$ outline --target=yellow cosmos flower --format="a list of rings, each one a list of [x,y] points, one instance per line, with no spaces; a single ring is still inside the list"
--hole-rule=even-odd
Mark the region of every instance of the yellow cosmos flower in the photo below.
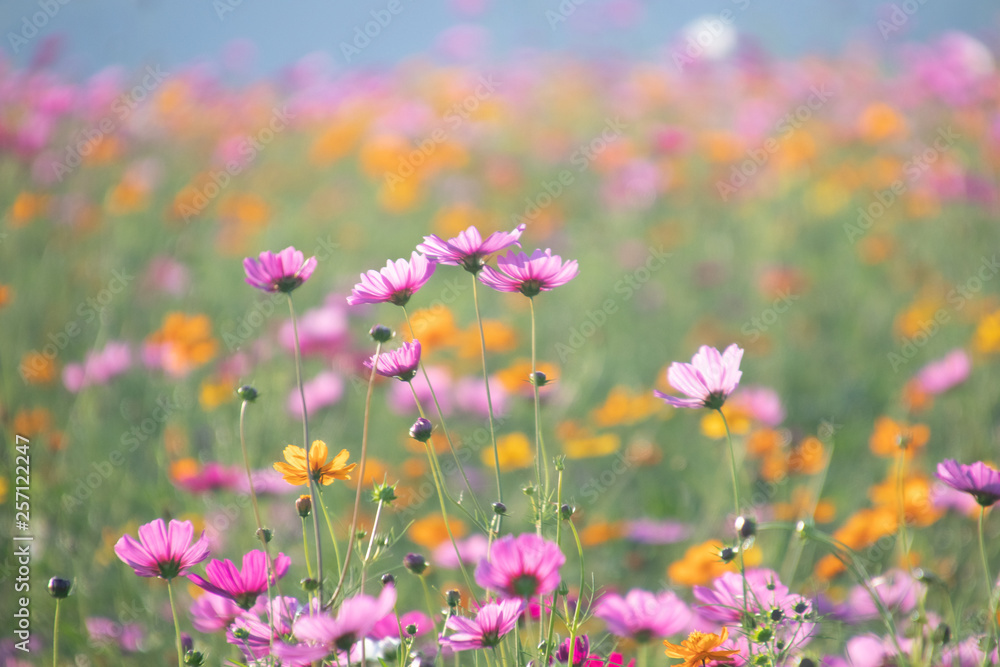
[[[728,629],[724,627],[719,635],[694,631],[679,645],[664,641],[666,657],[683,659],[684,663],[678,663],[673,667],[701,667],[710,660],[726,662],[730,662],[730,656],[737,654],[739,650],[731,649],[715,650],[728,639]]]
[[[326,464],[328,449],[326,443],[320,440],[314,440],[309,453],[310,462],[309,469],[314,479],[325,485],[332,484],[335,479],[345,480],[350,479],[350,474],[357,464],[347,464],[349,453],[346,449],[342,449],[339,454]],[[306,454],[303,448],[291,445],[287,445],[283,453],[287,463],[278,462],[272,467],[282,474],[285,481],[293,485],[308,485],[308,479],[306,473]]]

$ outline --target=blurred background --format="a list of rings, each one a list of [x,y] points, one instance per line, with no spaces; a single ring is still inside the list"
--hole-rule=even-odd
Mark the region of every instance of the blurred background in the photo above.
[[[726,405],[752,515],[786,526],[760,535],[752,558],[777,571],[790,588],[843,604],[853,584],[826,549],[791,538],[787,527],[806,519],[859,551],[872,574],[916,563],[947,581],[961,637],[983,632],[973,501],[950,494],[932,476],[941,459],[996,460],[1000,437],[1000,73],[1000,10],[995,2],[803,0],[797,3],[609,0],[328,2],[6,0],[0,6],[0,418],[4,437],[0,505],[13,515],[15,435],[29,438],[37,641],[48,646],[52,603],[42,592],[49,576],[70,576],[77,586],[64,615],[66,655],[110,665],[160,664],[173,645],[160,587],[132,575],[111,550],[121,535],[160,516],[190,519],[210,536],[214,557],[235,559],[255,544],[240,459],[236,386],[252,383],[262,394],[249,412],[250,455],[276,544],[293,558],[292,582],[302,578],[302,536],[292,502],[300,492],[272,470],[301,435],[287,305],[244,284],[243,258],[293,245],[319,260],[315,274],[294,296],[301,323],[311,433],[357,460],[372,324],[386,323],[404,340],[412,333],[394,305],[348,308],[345,299],[361,273],[410,254],[429,233],[449,238],[474,224],[485,233],[526,225],[522,249],[546,248],[580,265],[578,278],[536,298],[539,361],[553,382],[543,389],[543,428],[550,452],[568,456],[564,501],[572,503],[597,586],[673,587],[685,596],[726,569],[717,556],[732,510],[722,422],[702,411],[673,411],[651,393],[667,390],[666,368],[706,345],[744,347],[742,388]],[[448,488],[490,506],[495,489],[470,276],[441,265],[407,307],[468,474],[446,467]],[[422,449],[406,436],[416,410],[404,386],[386,380],[377,386],[369,473],[361,483],[396,482],[399,500],[380,525],[394,544],[368,573],[396,572],[406,609],[422,604],[421,588],[401,570],[403,552],[428,554],[433,588],[460,587]],[[498,443],[512,531],[529,527],[535,418],[529,385],[531,320],[526,298],[479,288],[492,388],[501,420]],[[357,479],[326,488],[334,534],[345,539]],[[814,654],[838,654],[860,627],[826,626]],[[453,520],[461,539],[481,538],[483,517],[471,511]],[[224,636],[195,632],[196,644],[229,656]],[[13,583],[14,555],[4,553],[0,575],[5,592]],[[909,556],[894,545],[902,517],[910,528]],[[987,524],[992,563],[1000,556],[996,521]],[[180,595],[187,610],[201,592],[190,585]],[[0,594],[0,618],[14,599]]]

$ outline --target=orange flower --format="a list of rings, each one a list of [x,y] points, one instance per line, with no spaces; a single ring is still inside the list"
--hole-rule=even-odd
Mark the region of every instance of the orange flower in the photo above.
[[[22,358],[19,369],[19,373],[25,381],[31,384],[47,384],[52,382],[56,376],[57,367],[54,358],[40,352],[32,351],[25,354]]]
[[[453,313],[444,305],[418,310],[413,313],[410,320],[415,338],[421,342],[422,349],[427,350],[453,345],[458,334]]]
[[[724,545],[720,540],[710,540],[703,543],[694,545],[687,549],[683,558],[671,564],[668,568],[668,576],[676,583],[680,585],[706,585],[726,571],[736,571],[737,562],[724,563],[719,557]],[[748,566],[759,564],[761,557],[759,549],[752,549],[744,552],[744,564]]]
[[[0,284],[0,307],[4,307],[12,302],[14,297],[14,292],[13,288],[9,285]]]
[[[325,485],[332,484],[335,479],[345,480],[350,479],[350,474],[357,464],[346,464],[350,453],[344,448],[331,462],[326,463],[328,452],[327,444],[320,440],[315,440],[312,444],[310,451],[310,469],[312,478]],[[285,481],[293,485],[307,485],[305,449],[289,444],[284,450],[284,456],[287,463],[278,462],[274,464],[274,468],[283,475]]]
[[[826,462],[825,450],[821,441],[812,435],[802,441],[788,456],[788,467],[791,472],[807,475],[815,474],[823,470]]]
[[[211,335],[211,322],[206,315],[188,315],[178,312],[173,312],[166,315],[161,329],[147,337],[146,342],[151,354],[158,355],[165,371],[175,376],[181,376],[212,359],[217,351],[218,343]]]
[[[413,522],[408,531],[409,538],[416,544],[432,550],[449,539],[448,531],[449,527],[456,539],[466,535],[466,525],[458,519],[449,519],[447,526],[440,515],[431,515]]]
[[[508,392],[521,394],[529,396],[533,395],[533,387],[530,382],[531,362],[527,359],[520,359],[510,366],[497,372],[497,376],[500,382]],[[540,372],[544,373],[550,382],[558,378],[558,369],[552,364],[545,362],[538,362],[536,369]],[[543,386],[540,391],[546,391]]]
[[[731,649],[715,650],[728,639],[728,629],[724,627],[719,635],[694,631],[679,646],[664,640],[665,652],[667,657],[684,659],[684,663],[678,663],[673,667],[702,667],[708,660],[730,662],[730,656],[738,653],[738,649]]]
[[[483,338],[488,351],[497,353],[510,351],[516,347],[517,341],[517,335],[515,330],[500,320],[483,320]],[[458,353],[461,358],[479,358],[481,354],[481,347],[482,343],[478,326],[474,324],[467,329],[461,332],[457,341],[459,346]]]
[[[869,440],[871,451],[876,455],[886,457],[893,457],[897,456],[901,447],[905,447],[907,458],[912,457],[914,450],[925,445],[929,439],[930,432],[928,426],[921,424],[910,425],[903,422],[896,422],[885,416],[876,419],[875,428]]]

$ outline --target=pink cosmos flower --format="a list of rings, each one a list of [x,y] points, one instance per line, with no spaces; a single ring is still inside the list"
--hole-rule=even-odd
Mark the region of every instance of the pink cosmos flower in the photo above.
[[[489,560],[483,557],[475,571],[475,580],[482,587],[496,591],[503,597],[528,599],[534,596],[548,594],[555,590],[560,580],[559,569],[566,560],[558,545],[534,534],[528,533],[516,537],[508,535],[494,542]]]
[[[141,650],[145,634],[141,626],[134,623],[121,624],[108,618],[102,617],[87,617],[85,623],[90,641],[102,649],[112,645],[117,645],[124,652],[136,652]]]
[[[893,569],[869,581],[867,586],[855,585],[849,593],[846,605],[838,614],[838,619],[850,624],[855,624],[878,618],[879,611],[871,597],[870,591],[874,591],[885,607],[892,612],[904,615],[912,611],[916,606],[918,598],[925,593],[925,585],[912,577],[909,573],[899,569]]]
[[[300,641],[327,647],[329,653],[335,649],[346,651],[357,642],[361,641],[373,631],[379,621],[391,612],[396,602],[395,586],[387,585],[382,590],[379,596],[375,598],[362,594],[344,600],[335,618],[327,613],[300,616],[293,625],[293,633]]]
[[[495,232],[484,241],[476,226],[471,226],[456,237],[445,241],[435,235],[425,236],[425,242],[417,246],[417,250],[423,253],[432,261],[442,264],[461,266],[475,275],[480,272],[491,255],[513,245],[520,247],[519,239],[527,225],[521,224],[510,232]]]
[[[450,616],[445,626],[454,632],[450,635],[440,635],[440,642],[443,647],[456,651],[472,650],[495,647],[505,635],[515,628],[517,619],[524,609],[524,601],[517,599],[509,599],[498,602],[490,602],[482,605],[474,620],[458,616]]]
[[[785,420],[785,412],[778,394],[773,389],[762,386],[748,386],[742,388],[731,397],[731,406],[740,408],[748,412],[753,419],[772,427],[776,427]]]
[[[208,592],[232,599],[242,610],[249,610],[254,604],[259,596],[267,591],[268,586],[267,559],[263,551],[254,549],[243,556],[242,569],[238,569],[229,559],[221,560],[212,560],[206,567],[207,580],[195,574],[188,574],[188,579]],[[271,586],[286,573],[290,564],[290,558],[283,553],[279,553],[273,562],[274,574],[270,581]]]
[[[668,369],[667,378],[672,387],[688,395],[691,398],[679,398],[654,390],[654,395],[664,400],[673,407],[720,409],[726,399],[737,387],[742,374],[739,367],[744,351],[733,343],[721,354],[714,348],[702,346],[694,356],[690,364],[674,362]]]
[[[584,663],[584,667],[635,667],[636,660],[633,658],[626,664],[622,653],[612,652],[606,660],[595,654],[589,655]]]
[[[297,323],[300,347],[302,355],[319,355],[330,357],[345,347],[349,339],[349,328],[347,310],[342,301],[343,297],[331,294],[327,298],[322,306],[308,310],[302,314]],[[291,320],[287,320],[282,326],[279,332],[279,339],[283,347],[291,352],[295,348],[294,328]]]
[[[241,491],[244,485],[245,473],[237,466],[226,466],[216,462],[209,462],[197,472],[183,477],[172,479],[175,485],[192,493],[204,493],[219,490],[228,490]]]
[[[625,537],[630,540],[641,543],[650,544],[667,544],[679,542],[687,538],[690,533],[689,527],[681,522],[669,520],[637,519],[626,523]]]
[[[104,349],[99,352],[91,352],[87,354],[83,363],[73,363],[67,364],[63,371],[62,377],[64,385],[71,393],[77,393],[88,386],[105,384],[115,377],[125,372],[130,368],[132,363],[130,347],[127,343],[119,341],[112,341],[107,344]]]
[[[578,274],[578,265],[576,260],[567,261],[564,265],[560,256],[551,254],[551,249],[542,250],[536,249],[529,258],[525,253],[516,253],[509,251],[506,256],[497,257],[498,270],[486,265],[478,276],[481,282],[494,289],[505,292],[520,292],[526,296],[533,297],[543,291],[549,291],[568,282]]]
[[[203,633],[213,633],[225,629],[238,617],[244,612],[232,599],[211,593],[207,593],[197,598],[191,605],[189,609],[193,627]]]
[[[292,633],[294,620],[310,609],[293,597],[274,597],[270,605],[264,604],[263,608],[265,619],[256,612],[256,608],[240,615],[227,630],[227,643],[239,646],[247,660],[257,660],[270,654],[272,641],[277,649],[278,640]],[[246,630],[249,636],[245,639],[237,639],[234,634],[235,629]]]
[[[397,617],[395,612],[388,613],[375,624],[368,635],[371,639],[378,640],[389,638],[399,638],[400,627],[405,628],[411,624],[417,627],[413,636],[421,636],[434,628],[431,618],[422,612],[415,610],[403,614]]]
[[[632,589],[623,597],[616,594],[606,594],[598,601],[593,614],[606,622],[609,632],[620,637],[627,637],[642,643],[669,636],[687,629],[693,617],[687,606],[672,592],[667,591],[656,594],[639,589]]]
[[[209,549],[204,533],[195,543],[191,543],[194,532],[193,524],[189,521],[171,520],[168,527],[162,519],[157,519],[138,528],[139,541],[128,535],[123,535],[116,543],[114,549],[119,558],[133,569],[138,576],[147,577],[158,577],[169,580],[181,575],[187,574],[188,570],[208,557]]]
[[[954,460],[949,459],[938,464],[936,473],[936,477],[951,488],[970,494],[982,507],[988,507],[1000,500],[1000,472],[982,462],[978,462],[968,465],[961,464]]]
[[[319,410],[336,404],[343,395],[344,383],[340,376],[332,371],[325,371],[303,384],[303,391],[308,414],[315,415]],[[290,392],[286,401],[286,409],[289,414],[297,418],[302,418],[302,398],[297,389]]]
[[[258,260],[251,258],[245,258],[243,264],[246,275],[245,281],[252,286],[268,292],[278,292],[289,293],[309,279],[316,267],[317,261],[314,256],[306,260],[303,253],[290,246],[276,254],[269,251],[261,252]]]
[[[418,339],[411,342],[405,342],[395,350],[378,354],[376,373],[386,377],[394,377],[402,381],[408,382],[415,377],[420,362],[421,348]],[[375,363],[375,355],[363,363],[366,368],[371,369]]]
[[[480,533],[476,533],[463,540],[459,539],[454,547],[449,541],[443,542],[436,548],[431,556],[431,561],[438,567],[449,569],[457,569],[459,565],[459,557],[463,563],[471,564],[476,563],[487,556],[489,544],[486,536]],[[457,546],[457,555],[455,546]]]
[[[938,395],[962,383],[968,378],[971,368],[971,361],[967,353],[961,349],[955,349],[941,359],[930,363],[923,367],[917,374],[915,378],[917,385],[926,393],[932,395]]]
[[[377,272],[373,270],[361,275],[361,282],[356,284],[347,300],[349,305],[387,302],[403,307],[416,291],[425,284],[434,272],[436,264],[420,253],[413,252],[410,261],[403,259],[387,262],[386,267]]]
[[[393,383],[389,390],[387,398],[389,407],[394,413],[401,415],[411,415],[416,408],[414,397],[414,391],[422,405],[427,405],[433,403],[433,398],[430,387],[433,386],[442,414],[446,416],[450,415],[452,411],[455,391],[451,375],[446,366],[431,366],[424,369],[431,383],[429,386],[422,374],[415,376],[409,383],[412,389],[405,383]]]

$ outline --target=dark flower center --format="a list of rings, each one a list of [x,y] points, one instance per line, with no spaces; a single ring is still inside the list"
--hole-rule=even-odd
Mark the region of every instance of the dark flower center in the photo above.
[[[970,493],[974,496],[975,500],[983,507],[988,507],[994,505],[1000,497],[992,493],[984,491],[971,491]]]
[[[652,630],[647,628],[643,628],[633,634],[633,638],[636,642],[641,643],[646,643],[654,638],[654,634]]]
[[[535,594],[538,587],[538,580],[534,575],[528,574],[517,576],[512,582],[511,587],[517,597],[528,598]]]
[[[724,405],[727,396],[722,392],[713,392],[705,399],[704,404],[706,408],[718,410]]]
[[[407,382],[412,380],[417,374],[417,369],[403,371],[395,377],[402,381]]]
[[[462,265],[465,270],[475,275],[481,271],[484,265],[482,256],[478,253],[474,253],[462,258]]]
[[[355,633],[351,632],[338,637],[335,641],[334,644],[338,649],[346,651],[355,643]]]
[[[164,579],[172,579],[178,576],[181,566],[179,562],[174,560],[169,561],[158,563],[159,576]]]
[[[298,276],[285,276],[274,281],[273,284],[276,290],[285,293],[289,293],[305,282]]]
[[[413,291],[407,288],[392,293],[389,299],[390,303],[399,306],[404,306],[410,299],[413,293]]]
[[[238,607],[247,612],[254,604],[259,594],[259,593],[255,591],[253,592],[248,592],[235,596],[234,600]]]
[[[529,279],[522,282],[518,290],[527,297],[532,297],[540,293],[543,282],[537,279]]]
[[[493,631],[483,632],[481,640],[483,647],[496,647],[499,643],[499,635],[498,631],[494,630]]]

